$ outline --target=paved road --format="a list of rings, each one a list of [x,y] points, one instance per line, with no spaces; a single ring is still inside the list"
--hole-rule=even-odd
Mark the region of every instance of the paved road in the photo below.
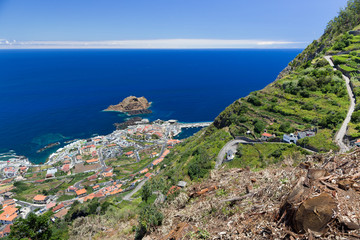
[[[335,136],[335,142],[339,145],[340,149],[340,153],[343,153],[349,150],[349,148],[343,141],[343,139],[346,133],[347,129],[347,127],[351,119],[352,113],[354,112],[355,106],[355,96],[350,86],[350,82],[349,78],[342,74],[342,78],[343,77],[345,81],[348,94],[350,100],[350,104],[347,115],[341,127]],[[329,63],[333,68],[334,71],[337,70],[334,65],[331,59],[331,56],[324,56],[324,57]]]
[[[250,142],[243,140],[237,139],[239,140],[232,140],[225,144],[225,145],[220,151],[217,157],[216,163],[215,165],[215,169],[218,169],[221,165],[223,162],[227,152],[231,149],[234,154],[237,152],[237,148],[238,144],[260,144],[264,143],[277,144],[288,144],[290,143],[282,142]],[[310,152],[315,153],[315,152],[307,148],[300,146],[298,146]]]
[[[221,165],[223,162],[225,156],[228,151],[231,150],[235,153],[237,149],[237,145],[240,143],[249,143],[243,140],[232,140],[228,142],[227,142],[220,151],[217,157],[216,163],[215,165],[215,169],[218,169]]]
[[[123,197],[123,201],[124,200],[130,201],[132,196],[141,189],[141,188],[146,182],[147,180],[148,182],[148,178],[145,179],[136,186],[135,189],[134,189],[129,193]]]

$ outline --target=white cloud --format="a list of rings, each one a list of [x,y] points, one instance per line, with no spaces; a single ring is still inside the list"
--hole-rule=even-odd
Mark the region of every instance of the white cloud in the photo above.
[[[304,47],[305,42],[278,41],[256,40],[235,40],[213,39],[165,39],[143,40],[125,40],[103,41],[12,41],[10,42],[4,39],[0,39],[0,48],[74,48],[108,48],[131,49],[133,48],[138,49],[178,49],[197,48],[201,49],[212,48],[268,48],[281,47],[285,48],[294,47]]]

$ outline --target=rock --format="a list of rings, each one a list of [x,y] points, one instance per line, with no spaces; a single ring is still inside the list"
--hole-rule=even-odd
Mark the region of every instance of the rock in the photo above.
[[[345,180],[340,180],[338,183],[338,187],[346,191],[349,190],[352,186],[354,182],[348,179],[343,179]]]
[[[322,232],[330,221],[332,219],[333,215],[337,208],[337,204],[331,196],[325,193],[323,193],[316,197],[310,198],[303,202],[298,209],[295,214],[294,221],[294,227],[296,231],[301,232],[305,232],[309,229],[316,232]]]
[[[146,114],[151,113],[152,111],[148,109],[151,105],[145,97],[140,97],[138,98],[134,96],[130,96],[126,98],[122,101],[122,102],[116,105],[111,105],[106,109],[103,111],[117,111],[127,113],[131,115]]]

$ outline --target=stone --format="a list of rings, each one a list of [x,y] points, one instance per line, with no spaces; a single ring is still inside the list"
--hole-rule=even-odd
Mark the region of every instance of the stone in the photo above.
[[[316,232],[323,232],[327,225],[330,221],[332,219],[333,215],[337,208],[337,205],[334,199],[330,195],[323,193],[316,197],[310,198],[303,202],[298,209],[295,214],[294,221],[294,227],[297,232],[305,232],[309,230]]]

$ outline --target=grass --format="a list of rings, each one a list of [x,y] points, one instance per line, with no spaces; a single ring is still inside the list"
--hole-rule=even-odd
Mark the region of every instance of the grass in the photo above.
[[[57,200],[57,202],[59,202],[69,200],[74,198],[77,196],[75,194],[69,195],[63,194],[65,195],[61,195]]]
[[[308,153],[294,144],[270,143],[264,143],[262,144],[255,144],[251,145],[249,144],[239,145],[238,152],[240,152],[241,156],[237,155],[231,162],[226,163],[226,168],[244,168],[248,166],[251,168],[256,170],[263,169],[272,164],[278,163],[284,160],[285,157],[291,157],[303,155]],[[299,160],[298,158],[293,160]]]

